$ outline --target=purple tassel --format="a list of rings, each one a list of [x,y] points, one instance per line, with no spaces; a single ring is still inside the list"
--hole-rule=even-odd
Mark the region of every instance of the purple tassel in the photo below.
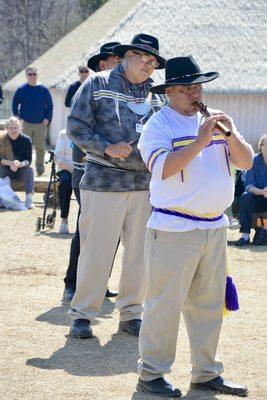
[[[229,311],[236,311],[239,309],[238,298],[237,290],[235,285],[233,282],[232,278],[229,276],[227,276],[226,280],[226,284],[225,303],[226,309]]]

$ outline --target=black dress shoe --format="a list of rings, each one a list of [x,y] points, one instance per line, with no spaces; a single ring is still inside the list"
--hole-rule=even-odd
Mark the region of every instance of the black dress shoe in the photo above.
[[[119,292],[111,291],[108,287],[106,291],[105,297],[110,298],[117,297],[118,293]]]
[[[73,298],[75,293],[75,289],[73,288],[65,288],[64,291],[63,296],[63,300],[66,301],[71,302]]]
[[[173,398],[181,397],[182,393],[179,389],[173,389],[172,385],[169,383],[163,378],[159,378],[149,381],[144,381],[139,378],[136,388],[139,391],[155,395],[156,396],[166,397]]]
[[[242,236],[240,239],[235,242],[235,246],[240,247],[249,245],[250,241],[250,239],[244,239]]]
[[[190,385],[190,389],[201,390],[209,390],[218,392],[218,393],[235,395],[237,396],[244,397],[248,394],[248,390],[247,387],[237,384],[231,382],[225,381],[223,377],[220,376],[210,381],[199,383],[191,383]]]
[[[74,320],[71,326],[70,333],[71,336],[76,338],[85,339],[91,338],[93,337],[93,333],[91,328],[90,325],[90,321],[85,319],[78,319]]]
[[[139,333],[141,325],[141,319],[132,319],[134,320],[124,321],[120,321],[118,331],[130,333],[128,334],[135,336],[139,336]]]

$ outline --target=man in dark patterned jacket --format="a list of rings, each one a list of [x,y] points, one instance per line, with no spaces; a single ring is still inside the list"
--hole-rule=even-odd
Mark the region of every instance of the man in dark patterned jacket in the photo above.
[[[76,281],[78,261],[80,250],[80,245],[79,224],[78,224],[80,213],[80,194],[79,185],[84,172],[85,154],[82,150],[75,145],[73,145],[73,164],[74,168],[72,176],[72,184],[79,206],[75,233],[72,239],[70,253],[69,263],[64,280],[65,286],[63,297],[64,300],[71,301],[75,293],[76,287]],[[94,55],[89,59],[87,64],[89,68],[96,72],[113,69],[120,62],[120,58],[113,53],[113,48],[121,43],[118,42],[108,42],[101,46],[99,54]],[[78,87],[76,84],[76,89],[72,96],[68,98],[68,103],[67,101],[67,96],[64,104],[70,108],[73,97],[83,82],[82,81]],[[118,293],[107,288],[106,293],[106,297],[116,297]],[[115,259],[115,254],[113,258]]]
[[[136,145],[144,124],[151,115],[163,106],[162,98],[149,94],[149,89],[152,85],[151,75],[155,69],[165,68],[165,61],[159,54],[158,40],[151,35],[139,34],[134,37],[130,45],[118,45],[113,52],[123,59],[121,65],[110,71],[100,72],[90,77],[77,93],[68,121],[67,132],[74,143],[86,152],[85,172],[81,181],[81,214],[79,227],[81,243],[76,290],[69,313],[74,320],[71,329],[71,335],[80,338],[89,338],[93,336],[90,322],[97,314],[103,302],[109,276],[110,268],[119,238],[124,248],[121,277],[116,305],[120,313],[119,330],[138,336],[141,323],[142,306],[146,288],[144,265],[144,247],[145,227],[151,211],[148,201],[148,190],[150,175],[143,162]]]

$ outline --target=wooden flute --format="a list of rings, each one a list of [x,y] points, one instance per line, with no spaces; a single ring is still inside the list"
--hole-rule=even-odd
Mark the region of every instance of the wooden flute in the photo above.
[[[199,111],[203,116],[207,118],[208,117],[211,115],[207,109],[207,105],[206,107],[203,103],[199,102],[195,101],[197,102],[194,102]],[[218,121],[215,126],[216,126],[219,131],[224,135],[228,137],[233,133],[222,123],[223,122]]]

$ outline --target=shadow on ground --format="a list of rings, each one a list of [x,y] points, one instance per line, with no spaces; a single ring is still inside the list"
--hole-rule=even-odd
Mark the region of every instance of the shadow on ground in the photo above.
[[[74,235],[73,233],[65,234],[60,234],[59,232],[51,231],[51,229],[47,228],[45,228],[38,232],[36,232],[36,236],[44,235],[49,237],[53,239],[62,239],[64,240],[72,238]]]
[[[115,333],[106,344],[101,345],[97,337],[84,340],[67,337],[64,347],[53,353],[48,359],[36,358],[28,359],[26,365],[34,366],[41,369],[52,370],[57,370],[61,369],[72,375],[79,376],[107,376],[125,374],[132,372],[136,372],[137,361],[138,357],[138,338],[129,336],[122,333]]]
[[[71,320],[68,315],[68,311],[70,308],[70,303],[62,301],[62,306],[52,308],[36,317],[36,321],[45,322],[49,323],[53,325],[66,326],[70,326]],[[112,319],[112,314],[115,308],[115,302],[110,300],[106,298],[105,299],[98,317],[104,319]],[[92,326],[96,325],[99,323],[97,319],[92,322]]]
[[[251,241],[248,245],[242,246],[236,246],[236,240],[228,240],[227,242],[228,246],[235,247],[239,250],[248,250],[251,252],[258,253],[262,253],[266,252],[267,248],[267,246],[265,245],[254,245]]]
[[[210,392],[206,391],[201,391],[201,392],[193,390],[189,390],[186,394],[179,398],[180,399],[195,400],[219,400],[215,393]],[[155,398],[149,394],[139,392],[135,392],[132,396],[130,400],[151,400]],[[157,400],[164,399],[166,399],[166,397],[156,396]]]

